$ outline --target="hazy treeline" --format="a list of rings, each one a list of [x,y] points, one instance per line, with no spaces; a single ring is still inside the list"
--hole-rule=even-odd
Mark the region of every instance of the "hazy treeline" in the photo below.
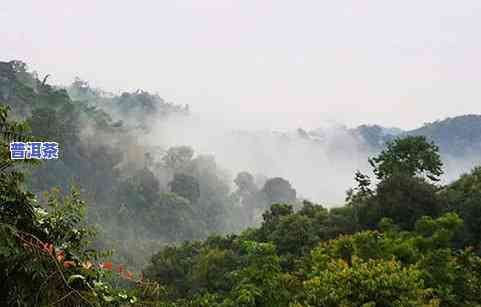
[[[7,306],[151,306],[192,307],[283,306],[287,307],[340,306],[480,306],[481,278],[481,168],[477,167],[448,185],[439,184],[443,166],[438,147],[423,136],[407,136],[388,141],[382,151],[368,159],[373,176],[358,171],[353,174],[355,186],[348,190],[345,206],[329,209],[307,201],[298,204],[296,191],[282,178],[267,179],[260,189],[255,177],[245,171],[235,177],[236,191],[219,193],[220,185],[203,197],[202,192],[220,181],[212,158],[196,156],[189,147],[170,147],[158,163],[146,156],[144,167],[132,166],[128,174],[112,184],[111,199],[129,201],[116,213],[112,202],[97,203],[102,194],[93,194],[73,188],[69,192],[55,189],[37,196],[28,191],[43,181],[34,175],[28,183],[25,169],[41,172],[47,163],[36,163],[32,160],[9,160],[8,143],[13,140],[28,141],[41,138],[29,132],[27,124],[15,118],[3,103],[0,108],[0,273],[3,281],[0,285],[0,304]],[[219,217],[213,210],[236,204],[243,210],[223,211],[221,216],[228,219],[233,212],[245,215],[236,220],[255,221],[259,207],[269,204],[262,214],[262,221],[258,227],[246,229],[237,234],[211,235],[202,240],[191,240],[208,235],[199,231],[221,232],[225,225],[217,223]],[[160,247],[140,273],[120,261],[134,257],[130,262],[142,263],[148,248],[141,248],[151,240],[157,243],[176,243]],[[125,247],[112,264],[101,249],[116,239]],[[172,176],[167,184],[168,192],[160,191],[160,183],[150,166]],[[211,216],[195,216],[203,213],[194,208],[208,203],[216,206],[201,208],[210,211]],[[91,223],[100,224],[106,233],[97,238]],[[213,196],[228,195],[230,200],[221,205]],[[86,209],[82,196],[92,197],[93,205]],[[44,122],[51,131],[58,131],[53,122]],[[55,114],[57,109],[44,110]],[[189,238],[188,242],[178,243],[185,238]]]
[[[32,136],[58,142],[61,147],[61,159],[44,163],[40,167],[33,169],[27,183],[29,188],[37,194],[56,186],[67,192],[71,184],[76,184],[90,205],[89,216],[90,223],[99,226],[104,236],[96,242],[102,246],[113,248],[124,263],[137,266],[144,262],[148,256],[164,244],[204,238],[209,234],[236,232],[259,221],[261,212],[274,202],[296,203],[296,192],[287,180],[242,172],[234,176],[219,166],[214,156],[195,153],[191,147],[184,145],[171,147],[163,144],[162,140],[148,141],[157,133],[156,126],[169,120],[185,118],[189,116],[188,106],[180,106],[165,102],[158,96],[142,91],[112,95],[90,87],[86,82],[77,79],[67,88],[50,86],[47,78],[40,80],[36,74],[28,72],[25,63],[11,62],[1,64],[2,100],[11,107],[15,115],[26,120],[32,131]]]

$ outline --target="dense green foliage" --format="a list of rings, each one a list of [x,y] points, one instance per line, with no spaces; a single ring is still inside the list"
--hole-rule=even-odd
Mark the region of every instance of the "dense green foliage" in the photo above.
[[[231,191],[229,179],[211,156],[198,155],[188,146],[161,148],[138,143],[136,136],[152,129],[151,121],[186,115],[189,109],[164,102],[159,96],[140,91],[115,96],[93,89],[84,81],[77,80],[67,89],[55,88],[28,71],[22,62],[0,63],[0,98],[10,107],[0,107],[0,268],[1,274],[0,305],[10,306],[168,306],[172,307],[229,306],[305,307],[316,306],[481,306],[481,167],[446,186],[437,184],[442,166],[437,146],[422,137],[410,136],[390,140],[384,150],[370,160],[376,179],[360,172],[355,173],[356,187],[349,190],[345,207],[327,209],[320,205],[298,200],[296,190],[283,178],[268,178],[260,185],[249,172],[241,172],[234,178],[235,189]],[[55,140],[61,144],[61,160],[38,163],[27,161],[15,162],[9,159],[8,142],[33,139]],[[115,254],[100,251],[115,248]]]
[[[288,204],[275,204],[263,214],[263,222],[259,228],[245,230],[241,234],[224,237],[212,237],[202,242],[196,241],[166,248],[155,255],[146,270],[146,275],[167,287],[166,301],[175,306],[480,306],[481,270],[479,223],[481,200],[479,196],[479,167],[445,188],[424,180],[422,170],[441,171],[439,163],[434,163],[435,168],[430,169],[429,164],[413,163],[404,157],[423,157],[424,162],[439,161],[439,156],[435,147],[418,136],[393,140],[386,151],[373,159],[373,166],[384,171],[374,186],[365,174],[356,173],[357,186],[348,193],[347,207],[328,210],[306,201],[297,212]],[[253,178],[243,174],[237,179],[246,189]],[[465,217],[469,222],[465,223],[461,217]]]
[[[21,171],[24,161],[14,162],[9,159],[8,143],[12,140],[29,140],[25,135],[28,127],[24,122],[20,124],[8,121],[8,108],[0,106],[0,124],[1,130],[0,147],[1,153],[0,164],[2,168],[0,174],[0,270],[2,278],[0,289],[0,305],[5,306],[42,306],[58,304],[64,306],[93,305],[110,305],[125,302],[136,302],[136,298],[122,289],[115,289],[107,283],[108,275],[94,264],[102,254],[89,248],[95,232],[92,228],[85,224],[85,204],[80,198],[78,191],[74,189],[64,198],[57,189],[44,193],[41,204],[32,193],[25,191],[23,187],[24,175]]]
[[[38,195],[56,185],[66,192],[73,181],[80,186],[81,195],[91,206],[87,217],[90,223],[102,229],[102,235],[96,239],[99,246],[116,250],[116,258],[122,262],[140,269],[150,255],[162,245],[187,240],[206,238],[209,234],[235,232],[258,221],[261,211],[267,207],[271,198],[283,200],[283,187],[291,187],[285,179],[276,179],[266,193],[257,190],[255,198],[241,202],[236,193],[230,190],[231,181],[217,165],[213,156],[198,155],[188,146],[165,148],[138,142],[138,136],[151,132],[153,121],[162,121],[172,117],[181,118],[188,115],[188,108],[165,102],[158,96],[142,91],[112,95],[90,87],[87,83],[77,78],[68,88],[60,88],[49,85],[45,79],[41,81],[35,73],[29,73],[24,63],[16,61],[0,64],[0,95],[5,103],[11,107],[13,117],[23,119],[27,122],[34,137],[60,143],[61,159],[42,164],[31,170],[32,174],[26,179],[29,190]],[[296,197],[290,189],[286,195],[289,201]],[[250,207],[247,214],[243,207]],[[276,185],[276,180],[281,180],[280,185]]]

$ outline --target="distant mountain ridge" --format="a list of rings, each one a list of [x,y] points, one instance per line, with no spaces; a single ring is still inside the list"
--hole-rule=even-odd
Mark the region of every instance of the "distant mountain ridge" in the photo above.
[[[481,156],[481,115],[469,114],[445,119],[445,120],[433,122],[415,130],[408,131],[407,134],[412,135],[423,135],[435,143],[440,147],[440,151],[454,156],[471,155],[472,154]]]
[[[376,125],[362,125],[352,129],[352,132],[362,137],[367,144],[375,150],[381,149],[386,142],[396,137],[400,137],[408,135],[421,136],[425,136],[428,140],[432,141],[439,146],[441,153],[456,157],[467,155],[473,155],[477,154],[481,156],[481,115],[475,114],[469,114],[460,116],[452,117],[426,124],[419,128],[406,131],[396,128],[387,128]]]

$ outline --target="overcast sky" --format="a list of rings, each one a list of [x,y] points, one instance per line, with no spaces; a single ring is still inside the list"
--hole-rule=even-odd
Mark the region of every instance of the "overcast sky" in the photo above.
[[[68,84],[77,76],[109,91],[135,90],[139,88],[158,93],[168,101],[188,105],[205,116],[222,117],[245,126],[285,129],[300,126],[312,129],[328,119],[351,126],[369,122],[412,129],[425,122],[466,113],[481,113],[481,1],[406,0],[402,1],[341,0],[337,1],[228,0],[154,1],[87,0],[81,1],[0,0],[0,60],[21,59],[42,75],[52,74],[51,82]]]

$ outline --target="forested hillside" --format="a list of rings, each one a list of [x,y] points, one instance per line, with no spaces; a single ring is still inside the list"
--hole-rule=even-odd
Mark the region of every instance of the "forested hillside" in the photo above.
[[[481,115],[470,114],[446,119],[424,124],[421,128],[413,129],[415,130],[404,131],[400,129],[387,129],[377,125],[369,126],[361,126],[353,130],[356,133],[360,134],[367,143],[374,149],[379,149],[383,147],[385,142],[391,140],[396,137],[407,135],[424,136],[429,140],[435,142],[439,147],[442,154],[454,157],[464,157],[479,153],[481,146]]]
[[[435,142],[440,148],[441,152],[456,156],[478,155],[481,150],[481,115],[477,115],[471,114],[438,121],[426,124],[422,127],[408,132],[409,135],[422,135]]]
[[[296,200],[296,194],[287,181],[280,178],[262,178],[260,182],[247,173],[242,173],[232,179],[217,165],[214,156],[196,154],[188,145],[168,148],[145,142],[140,139],[151,131],[153,122],[185,117],[189,112],[187,106],[180,106],[165,102],[158,96],[139,90],[135,92],[112,95],[89,87],[87,83],[77,79],[68,89],[49,85],[47,77],[41,80],[34,74],[28,72],[25,64],[21,62],[1,63],[0,95],[6,105],[10,106],[14,117],[26,120],[33,136],[61,144],[61,159],[45,163],[34,169],[28,179],[28,188],[37,195],[53,187],[60,187],[62,191],[68,191],[71,184],[78,184],[83,198],[90,204],[89,221],[103,230],[105,237],[96,242],[102,246],[115,249],[123,262],[140,268],[149,255],[164,244],[204,238],[213,233],[236,232],[254,223],[258,215],[273,201],[290,202]],[[230,188],[235,181],[237,188]]]
[[[215,156],[197,153],[188,145],[165,147],[144,137],[155,137],[160,122],[180,121],[189,116],[189,108],[166,102],[159,96],[141,90],[117,95],[106,93],[79,79],[67,87],[54,86],[28,69],[23,62],[0,63],[0,241],[0,268],[4,282],[0,287],[0,305],[11,306],[251,306],[281,307],[338,306],[481,306],[481,168],[477,167],[449,184],[440,184],[444,169],[441,151],[460,157],[474,153],[480,141],[479,117],[472,115],[434,123],[410,132],[366,126],[334,133],[297,131],[295,137],[308,142],[337,144],[324,150],[327,157],[351,154],[345,150],[355,146],[372,155],[364,160],[372,172],[352,172],[355,184],[347,193],[344,206],[329,208],[301,198],[287,177],[270,177],[245,171],[233,174],[217,164]],[[46,140],[58,142],[61,147],[60,159],[39,162],[10,160],[8,143],[13,140]],[[315,180],[329,183],[331,178],[320,172]],[[279,135],[291,147],[300,143],[290,141],[291,135]],[[237,132],[246,140],[252,136]],[[340,139],[348,134],[349,142]]]

